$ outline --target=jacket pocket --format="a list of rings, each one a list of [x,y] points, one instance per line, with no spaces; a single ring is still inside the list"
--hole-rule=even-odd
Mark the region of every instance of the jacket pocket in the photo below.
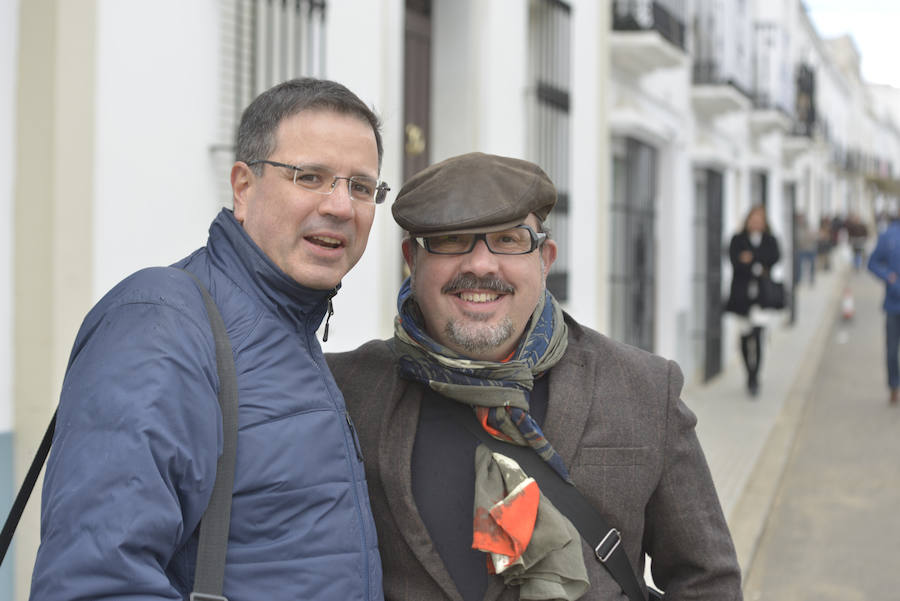
[[[597,506],[602,508],[611,516],[617,516],[615,526],[620,529],[637,528],[636,516],[643,515],[643,509],[653,491],[659,476],[657,469],[653,464],[651,447],[582,447],[571,471],[572,476],[581,492]]]
[[[611,467],[630,467],[649,464],[650,452],[649,447],[582,447],[576,460],[576,465]]]

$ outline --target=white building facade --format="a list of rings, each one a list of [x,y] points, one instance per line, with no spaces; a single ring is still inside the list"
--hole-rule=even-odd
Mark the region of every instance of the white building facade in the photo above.
[[[561,199],[549,225],[562,250],[547,282],[569,312],[589,327],[679,361],[689,381],[698,384],[733,365],[735,331],[721,310],[730,270],[724,248],[752,204],[764,203],[782,247],[785,282],[790,282],[794,214],[800,210],[813,219],[853,211],[868,218],[900,194],[900,137],[895,94],[862,83],[852,49],[820,40],[798,0],[385,0],[217,0],[138,2],[134,0],[0,0],[0,137],[0,209],[7,215],[0,253],[0,498],[11,500],[54,409],[74,335],[86,311],[115,283],[138,268],[174,262],[205,243],[207,226],[221,208],[231,206],[228,184],[234,126],[247,102],[266,87],[293,76],[313,75],[342,81],[382,116],[385,152],[382,175],[395,191],[418,169],[453,155],[474,150],[526,158],[541,164],[557,185]],[[326,351],[341,351],[391,334],[396,292],[404,276],[399,248],[401,233],[390,216],[389,203],[379,208],[366,253],[337,295]],[[0,598],[26,599],[39,529],[36,497],[19,528],[13,557],[0,572]]]

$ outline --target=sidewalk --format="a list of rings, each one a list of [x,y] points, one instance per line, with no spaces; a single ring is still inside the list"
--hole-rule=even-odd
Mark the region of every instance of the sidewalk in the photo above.
[[[830,327],[839,311],[841,297],[850,267],[839,252],[835,251],[830,272],[817,271],[814,288],[804,281],[798,289],[795,324],[768,328],[763,347],[760,395],[752,399],[747,395],[744,369],[737,349],[728,352],[724,372],[708,383],[686,387],[682,398],[698,417],[697,432],[706,455],[735,544],[742,571],[746,577],[788,456],[816,368],[820,361]]]

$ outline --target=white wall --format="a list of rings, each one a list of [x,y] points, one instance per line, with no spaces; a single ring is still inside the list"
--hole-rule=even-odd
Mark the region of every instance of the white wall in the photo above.
[[[173,263],[205,243],[208,225],[223,203],[217,196],[216,178],[229,175],[214,173],[209,146],[216,138],[218,95],[218,4],[215,0],[179,1],[101,0],[98,4],[96,148],[95,154],[94,257],[93,295],[96,300],[123,277],[142,267]]]
[[[401,0],[383,0],[376,2],[360,0],[329,3],[326,39],[326,77],[341,82],[353,91],[381,117],[384,150],[381,178],[393,188],[384,203],[376,208],[376,215],[365,253],[359,262],[343,280],[340,292],[333,300],[334,312],[329,328],[329,340],[322,345],[326,351],[333,352],[352,349],[371,338],[385,338],[392,335],[392,318],[395,313],[396,293],[399,288],[400,230],[391,218],[390,207],[402,183],[403,76],[404,4]],[[367,45],[357,47],[347,46],[349,38],[367,40]]]
[[[580,323],[599,330],[605,329],[607,290],[605,286],[607,274],[605,253],[596,251],[607,247],[605,236],[609,202],[611,195],[609,137],[606,120],[606,94],[602,83],[608,76],[608,46],[605,42],[607,35],[596,33],[609,27],[609,11],[604,10],[593,0],[575,0],[572,4],[572,73],[583,75],[572,77],[571,131],[572,185],[569,218],[569,299],[564,306]]]
[[[18,0],[0,0],[0,432],[10,431],[12,424],[12,297],[13,276],[12,269],[13,235],[13,202],[15,163],[15,108],[17,69]]]
[[[451,156],[473,151],[479,151],[510,156],[523,157],[526,150],[525,133],[526,120],[527,4],[513,0],[436,0],[433,9],[433,68],[432,161],[437,162]]]

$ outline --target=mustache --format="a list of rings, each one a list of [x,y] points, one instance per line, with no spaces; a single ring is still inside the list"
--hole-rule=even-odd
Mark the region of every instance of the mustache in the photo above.
[[[510,294],[515,293],[515,288],[506,282],[498,278],[492,277],[478,277],[471,274],[459,274],[442,287],[442,293],[453,293],[465,289],[481,289]]]

